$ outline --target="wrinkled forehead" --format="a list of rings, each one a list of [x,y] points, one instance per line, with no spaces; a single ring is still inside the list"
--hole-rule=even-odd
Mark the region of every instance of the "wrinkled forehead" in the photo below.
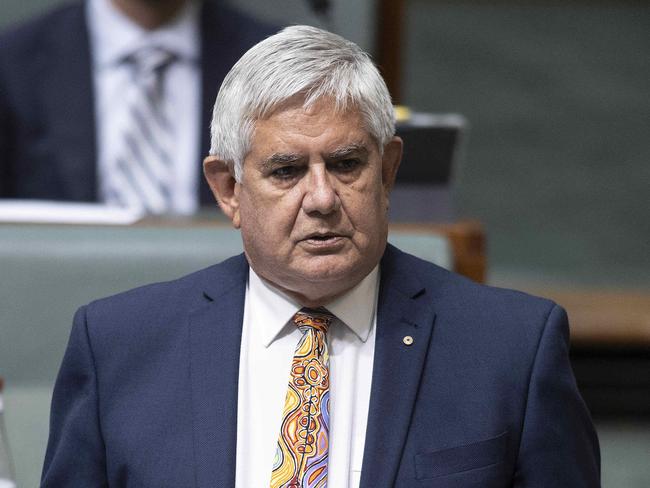
[[[342,103],[335,98],[326,96],[312,99],[302,93],[279,102],[263,114],[258,115],[251,122],[251,144],[254,140],[258,125],[267,127],[277,120],[283,120],[283,123],[276,124],[276,130],[290,129],[291,118],[283,116],[287,114],[299,114],[311,118],[317,118],[321,120],[328,121],[333,125],[337,125],[345,121],[347,128],[355,130],[357,139],[368,138],[370,143],[374,143],[381,152],[379,145],[370,128],[367,115],[358,105],[350,103]]]
[[[356,107],[350,107],[343,109],[329,100],[319,100],[310,105],[304,104],[302,99],[295,99],[284,104],[265,117],[256,121],[249,153],[254,153],[258,154],[279,149],[296,149],[309,147],[314,150],[325,152],[334,152],[344,147],[353,146],[364,147],[369,153],[378,149],[376,142],[369,132],[364,122],[363,115]]]

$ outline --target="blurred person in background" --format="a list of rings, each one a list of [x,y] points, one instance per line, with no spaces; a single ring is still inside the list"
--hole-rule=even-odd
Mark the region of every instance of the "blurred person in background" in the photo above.
[[[268,27],[220,2],[212,0],[89,0],[62,7],[0,35],[0,198],[11,198],[100,202],[155,213],[191,214],[202,204],[213,202],[210,191],[200,176],[200,155],[208,153],[208,133],[201,129],[208,125],[214,100],[222,80],[230,68],[247,49],[271,32]]]

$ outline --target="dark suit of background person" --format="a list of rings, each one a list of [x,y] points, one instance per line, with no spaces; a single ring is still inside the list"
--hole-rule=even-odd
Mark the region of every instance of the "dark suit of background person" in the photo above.
[[[84,3],[73,3],[0,35],[0,198],[26,198],[93,202],[98,199],[96,171],[97,149],[91,56]],[[208,127],[215,98],[224,76],[241,55],[251,46],[275,31],[220,2],[205,0],[200,15],[200,30],[202,106],[200,126],[207,129],[200,132],[200,154],[207,154],[209,143]],[[213,204],[214,200],[205,181],[200,177],[199,199],[201,204]],[[202,168],[197,159],[197,173]]]
[[[563,310],[552,302],[520,293],[481,286],[388,246],[382,260],[375,357],[361,488],[415,487],[487,488],[512,486],[532,488],[593,488],[599,486],[597,444],[587,411],[577,391],[568,360],[567,318]],[[248,264],[242,255],[176,281],[148,286],[90,304],[78,312],[53,399],[50,441],[44,467],[44,487],[70,487],[109,486],[234,487],[239,351]],[[415,340],[408,347],[402,341],[408,334]]]

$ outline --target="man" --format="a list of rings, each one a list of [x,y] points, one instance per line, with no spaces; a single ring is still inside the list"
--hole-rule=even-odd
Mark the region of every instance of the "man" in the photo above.
[[[84,306],[77,315],[53,397],[51,433],[43,474],[43,486],[352,487],[599,487],[598,444],[588,413],[578,393],[568,360],[566,314],[556,304],[520,293],[481,286],[386,245],[388,197],[401,157],[402,141],[395,136],[392,108],[386,86],[369,58],[355,44],[316,28],[297,26],[286,29],[249,49],[227,76],[215,103],[211,154],[204,162],[205,174],[222,210],[241,231],[245,254],[179,280],[142,288]]]
[[[199,205],[214,202],[209,189],[200,176],[200,162],[209,145],[208,137],[197,137],[208,123],[213,102],[223,77],[242,54],[257,41],[272,33],[268,27],[214,0],[90,0],[60,8],[0,36],[0,197],[102,202],[122,206],[141,207],[149,213],[193,213]],[[164,130],[158,130],[151,113],[164,119]],[[150,77],[143,65],[151,67]]]

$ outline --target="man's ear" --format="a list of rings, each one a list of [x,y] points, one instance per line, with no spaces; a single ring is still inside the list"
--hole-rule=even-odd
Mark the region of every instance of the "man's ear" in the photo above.
[[[400,137],[394,136],[384,147],[384,151],[382,161],[382,184],[387,198],[394,184],[398,168],[401,162],[402,154],[403,142]]]
[[[230,218],[234,227],[240,228],[239,199],[240,184],[235,179],[226,162],[215,156],[209,156],[204,159],[203,166],[203,171],[206,179],[220,207],[226,216]]]

